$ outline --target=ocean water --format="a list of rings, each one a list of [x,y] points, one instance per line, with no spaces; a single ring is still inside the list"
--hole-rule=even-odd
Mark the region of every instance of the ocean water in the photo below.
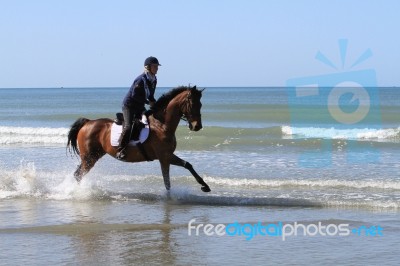
[[[395,88],[369,88],[374,99],[365,120],[348,125],[335,122],[327,104],[320,98],[294,102],[287,88],[206,88],[202,100],[203,130],[191,133],[183,120],[177,131],[177,155],[190,162],[212,189],[211,193],[202,193],[200,187],[187,170],[171,167],[171,194],[166,194],[158,162],[131,164],[120,162],[107,155],[103,157],[78,186],[72,175],[80,161],[66,150],[68,128],[79,116],[93,119],[105,117],[113,118],[115,113],[120,111],[120,104],[128,88],[35,88],[31,89],[0,89],[0,238],[0,265],[40,265],[45,264],[78,265],[141,265],[145,263],[170,265],[257,264],[308,265],[312,264],[345,265],[397,265],[400,242],[400,101],[400,91]],[[197,224],[220,224],[295,223],[333,225],[347,224],[350,229],[361,228],[362,233],[345,236],[303,235],[291,236],[286,239],[258,234],[246,240],[250,228],[235,236],[209,236],[200,230],[198,235],[189,235],[188,224],[193,218]],[[346,99],[346,94],[340,102],[346,116],[356,110],[358,104],[366,104],[363,100]],[[166,92],[171,88],[157,88],[156,97]],[[366,229],[383,228],[381,235]]]

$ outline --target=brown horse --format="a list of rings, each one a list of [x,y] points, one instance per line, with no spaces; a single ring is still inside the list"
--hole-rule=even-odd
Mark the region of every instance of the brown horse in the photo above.
[[[149,160],[159,160],[166,189],[169,191],[171,186],[170,181],[169,169],[171,164],[183,167],[189,170],[198,183],[202,185],[201,190],[205,192],[211,191],[209,187],[199,175],[195,171],[190,163],[183,160],[174,154],[176,147],[176,141],[175,132],[181,118],[186,119],[189,123],[189,129],[192,131],[198,131],[202,128],[201,115],[200,111],[202,105],[200,101],[202,94],[202,90],[198,90],[195,85],[194,87],[178,87],[165,94],[159,98],[154,107],[154,113],[148,117],[150,128],[150,135],[143,145]],[[81,162],[74,174],[75,178],[79,182],[86,173],[88,173],[98,160],[107,153],[115,158],[116,157],[117,149],[111,145],[110,137],[113,120],[105,118],[95,120],[91,120],[84,118],[78,118],[69,130],[67,147],[71,146],[74,153],[80,156]],[[136,146],[128,146],[126,151],[127,155],[126,162],[142,162],[147,160]]]

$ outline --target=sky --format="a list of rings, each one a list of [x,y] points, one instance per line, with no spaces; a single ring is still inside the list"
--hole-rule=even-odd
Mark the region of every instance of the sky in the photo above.
[[[193,84],[204,87],[233,86],[285,86],[288,79],[370,69],[375,70],[377,86],[400,86],[400,36],[399,32],[400,18],[400,1],[392,0],[328,0],[259,0],[154,0],[150,1],[116,0],[111,1],[95,0],[0,0],[0,88],[43,87],[129,87],[134,79],[143,71],[143,62],[147,56],[156,56],[162,65],[157,76],[159,88]],[[368,49],[371,56],[353,68],[352,64]],[[346,54],[341,57],[338,40],[346,40]],[[318,53],[328,59],[336,69],[315,58]]]

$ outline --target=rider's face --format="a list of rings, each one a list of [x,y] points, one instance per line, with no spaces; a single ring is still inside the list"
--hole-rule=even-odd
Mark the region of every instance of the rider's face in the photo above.
[[[154,75],[156,75],[158,71],[158,65],[157,64],[154,64],[150,65],[150,72]]]

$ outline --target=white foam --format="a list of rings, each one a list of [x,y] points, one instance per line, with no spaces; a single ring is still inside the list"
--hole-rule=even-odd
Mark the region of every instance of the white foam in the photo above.
[[[400,128],[376,129],[367,128],[361,129],[339,129],[331,127],[332,128],[308,127],[300,127],[282,126],[281,129],[283,135],[290,137],[311,138],[334,139],[349,139],[372,140],[396,140],[400,138]]]
[[[27,162],[21,161],[19,168],[15,171],[6,171],[2,170],[0,174],[0,198],[5,198],[18,196],[25,195],[29,195],[38,196],[40,193],[39,189],[40,185],[37,181],[36,176],[36,170],[35,166],[33,162]]]
[[[73,172],[43,172],[37,170],[34,163],[22,161],[19,167],[13,170],[5,170],[0,168],[0,199],[21,197],[57,200],[84,200],[90,201],[99,199],[152,201],[165,200],[183,204],[240,205],[313,206],[326,206],[374,208],[379,209],[400,209],[400,204],[397,196],[400,189],[400,181],[392,180],[357,180],[321,179],[303,180],[289,179],[285,180],[265,179],[242,179],[204,176],[205,181],[210,185],[212,192],[208,194],[202,193],[191,176],[173,178],[172,183],[172,189],[169,197],[165,197],[165,191],[161,176],[141,175],[92,176],[87,175],[79,185],[73,177]]]
[[[354,181],[334,179],[318,180],[284,180],[262,179],[232,179],[226,178],[206,177],[207,182],[211,184],[215,184],[234,187],[245,187],[264,188],[268,187],[273,188],[319,188],[347,188],[351,189],[355,188],[360,189],[381,189],[400,190],[400,181],[371,180],[354,180]]]
[[[13,144],[66,144],[67,140],[68,128],[50,128],[42,127],[38,128],[30,127],[4,127],[0,126],[0,144],[6,145]]]
[[[374,130],[370,130],[368,131],[359,133],[357,136],[360,139],[398,139],[400,136],[400,127],[396,129],[395,128],[391,129]]]
[[[94,187],[92,182],[88,179],[83,179],[79,185],[72,175],[67,175],[63,181],[59,184],[54,187],[50,188],[50,192],[46,194],[46,198],[50,199],[61,200],[86,200],[91,199],[96,197],[99,192],[99,190]]]
[[[59,200],[80,199],[88,199],[96,197],[100,194],[103,195],[104,193],[100,188],[96,187],[90,179],[84,179],[79,185],[71,173],[53,172],[37,172],[34,162],[29,162],[21,161],[20,166],[14,170],[8,170],[0,169],[0,199],[19,197],[27,197],[53,199]]]

